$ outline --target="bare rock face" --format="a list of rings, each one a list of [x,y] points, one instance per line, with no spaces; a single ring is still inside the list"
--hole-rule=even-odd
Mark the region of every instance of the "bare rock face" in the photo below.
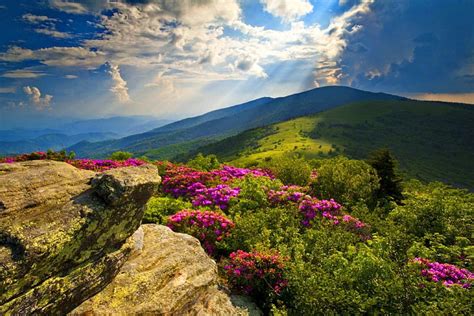
[[[0,164],[0,314],[64,314],[105,287],[119,271],[136,245],[135,238],[129,238],[139,227],[143,215],[144,205],[157,188],[160,180],[156,167],[149,165],[116,169],[99,174],[90,171],[80,170],[66,163],[50,161],[30,161],[13,164]]]
[[[139,232],[135,233],[133,242],[135,250],[114,279],[105,289],[82,304],[71,313],[75,315],[211,315],[247,315],[247,311],[234,307],[230,301],[229,297],[217,288],[217,270],[216,263],[206,255],[198,240],[188,235],[173,232],[167,227],[153,224],[141,225]]]

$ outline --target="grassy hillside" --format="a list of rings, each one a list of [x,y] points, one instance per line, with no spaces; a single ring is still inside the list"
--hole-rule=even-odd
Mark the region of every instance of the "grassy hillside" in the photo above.
[[[382,147],[390,148],[399,160],[401,168],[410,176],[425,180],[438,180],[448,183],[474,189],[474,169],[472,165],[474,159],[474,106],[432,102],[410,101],[371,101],[351,104],[314,115],[295,119],[254,130],[246,131],[234,137],[201,147],[192,153],[201,152],[207,154],[214,153],[224,160],[245,164],[261,161],[272,157],[289,153],[296,153],[308,158],[318,158],[341,154],[355,158],[365,158],[370,151]]]
[[[114,151],[123,150],[139,154],[146,154],[162,148],[181,143],[187,143],[195,141],[199,145],[199,141],[211,139],[215,140],[237,134],[248,129],[260,127],[294,118],[313,114],[343,105],[352,102],[374,100],[396,100],[405,99],[400,97],[381,93],[374,93],[341,86],[332,86],[315,89],[292,95],[275,99],[267,98],[258,99],[247,103],[208,113],[204,115],[176,122],[148,132],[127,137],[112,141],[95,143],[85,142],[76,145],[69,148],[77,153],[79,157],[103,157]]]

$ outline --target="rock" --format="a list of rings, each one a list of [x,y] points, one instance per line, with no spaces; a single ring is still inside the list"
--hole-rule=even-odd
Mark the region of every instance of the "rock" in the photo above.
[[[66,163],[51,161],[29,161],[12,164],[0,164],[0,314],[64,314],[105,287],[113,278],[136,246],[137,235],[127,240],[140,225],[145,203],[156,190],[160,180],[156,167],[148,165],[110,170],[100,174],[78,169]]]
[[[73,310],[72,315],[132,315],[136,314],[157,315],[247,315],[246,311],[233,306],[228,296],[217,288],[217,264],[205,254],[198,240],[188,235],[172,232],[168,227],[152,224],[141,225],[144,234],[143,243],[137,242],[143,249],[134,251],[112,282],[102,291]]]

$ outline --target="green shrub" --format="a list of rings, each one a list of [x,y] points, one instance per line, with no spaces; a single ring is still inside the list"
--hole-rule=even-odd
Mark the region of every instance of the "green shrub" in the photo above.
[[[192,204],[190,202],[184,201],[180,199],[176,199],[167,197],[152,197],[147,203],[143,219],[143,223],[149,223],[166,224],[168,216],[172,215],[184,209],[188,209],[192,208]]]
[[[283,156],[274,158],[267,162],[265,162],[263,166],[270,169],[274,175],[284,183],[304,186],[309,183],[312,169],[308,162],[302,158],[299,158],[287,156]]]
[[[117,151],[113,153],[108,157],[112,160],[122,161],[125,160],[129,159],[133,157],[133,154],[129,152],[119,151]]]
[[[269,205],[267,195],[268,190],[278,190],[283,185],[282,182],[277,179],[271,179],[267,177],[256,177],[248,175],[241,179],[237,179],[232,182],[232,187],[240,187],[240,192],[237,199],[231,200],[230,209],[229,207],[228,213],[233,214],[240,214],[248,212],[252,212],[260,208],[263,208]]]
[[[375,200],[377,190],[379,189],[379,179],[374,169],[365,162],[357,160],[353,160],[343,157],[338,157],[330,159],[322,160],[320,166],[317,170],[318,175],[316,181],[312,183],[312,190],[314,195],[323,199],[328,199],[332,198],[346,206],[350,206],[362,202],[369,205],[373,204]]]
[[[219,168],[220,164],[218,160],[216,155],[211,155],[205,156],[201,153],[199,153],[196,157],[191,160],[187,162],[187,165],[192,168],[203,171],[208,171]]]

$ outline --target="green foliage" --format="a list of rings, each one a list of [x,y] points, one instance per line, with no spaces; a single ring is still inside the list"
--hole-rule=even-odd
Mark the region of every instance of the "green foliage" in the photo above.
[[[183,200],[166,197],[152,197],[147,203],[143,219],[143,223],[149,223],[166,224],[168,216],[172,215],[184,209],[189,209],[192,207],[191,203]]]
[[[240,187],[240,193],[237,199],[232,200],[228,212],[232,214],[241,214],[249,212],[253,212],[261,208],[267,207],[269,204],[267,198],[267,191],[271,189],[278,190],[283,185],[281,181],[277,180],[273,180],[266,177],[259,177],[247,176],[243,178],[232,181],[232,186],[236,187]]]
[[[108,157],[112,160],[114,160],[121,161],[126,160],[133,157],[133,154],[129,152],[121,151],[117,151],[113,153]]]
[[[303,159],[289,156],[282,156],[271,159],[269,162],[264,163],[263,166],[269,168],[276,177],[286,184],[292,184],[297,185],[304,186],[308,184],[310,180],[311,171],[312,171],[311,167],[307,161]]]
[[[58,151],[54,151],[49,149],[46,154],[47,158],[47,159],[52,160],[60,161],[71,160],[75,158],[75,153],[72,151],[69,152],[69,153],[65,150]],[[32,153],[32,155],[34,154],[36,153]]]
[[[393,199],[396,203],[400,204],[403,198],[402,178],[398,175],[397,166],[398,162],[396,160],[388,149],[379,149],[369,154],[367,162],[370,165],[376,170],[377,174],[380,179],[380,187],[377,193],[379,199],[385,198],[389,198]]]
[[[337,157],[330,159],[322,160],[317,170],[318,174],[317,180],[312,185],[312,189],[315,195],[321,198],[328,199],[332,198],[346,206],[350,206],[362,202],[368,204],[372,204],[379,188],[379,179],[374,169],[365,162],[357,160],[351,160],[344,157]]]
[[[420,267],[411,262],[413,258],[420,257],[443,263],[450,263],[471,270],[474,257],[472,234],[474,203],[474,194],[438,183],[423,184],[417,180],[404,182],[403,203],[398,205],[391,199],[376,200],[379,187],[379,179],[374,168],[365,162],[341,157],[310,161],[318,174],[316,181],[311,183],[311,190],[321,198],[333,198],[344,205],[345,210],[369,225],[372,239],[362,240],[359,235],[319,216],[307,227],[302,225],[300,211],[296,205],[288,202],[269,204],[268,190],[279,190],[283,184],[280,180],[248,175],[241,179],[235,179],[228,183],[232,187],[240,187],[240,194],[231,200],[230,207],[223,212],[236,224],[229,235],[218,247],[223,255],[236,251],[278,252],[286,261],[283,279],[288,280],[288,287],[270,299],[262,299],[263,295],[254,297],[261,306],[279,315],[390,314],[402,315],[419,314],[472,314],[473,291],[455,286],[448,287],[439,282],[434,282],[422,276]],[[162,221],[165,216],[190,206],[181,201],[169,198],[153,199]],[[303,160],[294,158],[292,167],[298,167]]]
[[[209,171],[215,169],[217,169],[220,165],[216,155],[211,155],[205,156],[201,153],[199,153],[191,160],[187,162],[188,166],[197,170],[205,171]]]

